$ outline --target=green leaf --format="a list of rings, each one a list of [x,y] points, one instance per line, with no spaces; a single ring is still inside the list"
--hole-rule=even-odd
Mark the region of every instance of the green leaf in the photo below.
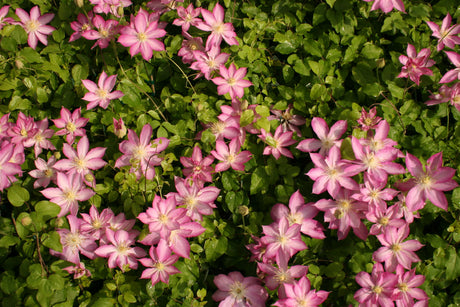
[[[446,255],[448,259],[447,261],[446,268],[446,279],[449,280],[454,280],[458,277],[460,276],[460,258],[455,248],[451,246],[447,249],[447,253]]]
[[[77,64],[72,67],[72,72],[71,72],[73,80],[77,83],[81,83],[80,82],[88,77],[89,71],[87,67],[79,64]]]
[[[1,49],[6,50],[4,51],[9,51],[13,52],[17,51],[17,43],[13,38],[9,37],[2,37],[0,44]]]
[[[374,45],[371,43],[366,43],[363,48],[362,47],[361,53],[365,58],[372,59],[376,59],[380,58],[383,54],[383,49]]]
[[[43,61],[43,59],[38,52],[33,49],[29,47],[26,47],[19,52],[19,53],[27,62],[32,63],[42,63]]]
[[[42,244],[47,247],[59,252],[62,252],[62,245],[60,241],[60,236],[58,232],[54,231],[47,233],[45,233],[42,237]]]
[[[98,298],[95,302],[90,305],[93,307],[110,307],[117,306],[117,304],[116,300],[112,298],[105,297],[103,298]]]
[[[57,216],[61,210],[60,206],[54,203],[47,201],[41,201],[35,204],[35,210],[37,213],[39,218],[41,218],[43,222],[45,222],[50,219]]]
[[[275,51],[285,55],[293,53],[297,48],[295,45],[288,41],[278,44],[275,48]]]
[[[18,237],[7,235],[6,235],[1,238],[0,239],[0,247],[7,248],[11,246],[13,246],[19,243],[20,241]]]
[[[10,203],[14,206],[19,207],[23,205],[24,203],[30,199],[30,195],[28,191],[24,188],[18,185],[13,185],[8,189],[7,196],[7,197]]]
[[[256,170],[252,173],[251,177],[250,192],[250,194],[255,194],[261,191],[262,189],[266,184],[267,180],[267,175],[263,166],[260,166],[256,168]]]
[[[9,105],[8,107],[10,111],[19,110],[27,110],[31,109],[31,102],[27,99],[22,99],[22,98],[18,96],[14,96],[11,100]],[[17,86],[17,85],[18,84],[14,85]]]
[[[295,72],[299,73],[301,75],[305,76],[309,76],[310,74],[310,68],[305,65],[304,61],[300,60],[295,61],[294,67]]]
[[[204,247],[207,261],[213,261],[220,257],[221,256],[226,253],[228,245],[228,239],[225,237],[221,237],[218,239],[214,237],[212,237],[206,241]]]

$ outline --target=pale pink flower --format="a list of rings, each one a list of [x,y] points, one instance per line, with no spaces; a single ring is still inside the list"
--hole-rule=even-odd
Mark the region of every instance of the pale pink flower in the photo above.
[[[407,207],[413,211],[420,209],[415,205],[425,202],[427,198],[436,206],[447,211],[448,203],[443,191],[451,191],[459,185],[451,178],[455,175],[455,169],[442,166],[442,154],[441,152],[434,155],[427,160],[426,169],[425,171],[420,161],[414,156],[408,153],[406,156],[406,167],[414,178],[415,184],[409,191],[406,197],[406,201]]]
[[[133,3],[129,0],[90,0],[90,2],[94,5],[93,10],[96,13],[103,13],[107,14],[110,13],[119,18],[123,16],[123,8],[129,6]]]
[[[143,266],[148,267],[142,272],[141,279],[151,279],[152,287],[160,281],[167,284],[169,283],[169,276],[175,274],[181,273],[173,264],[179,259],[179,255],[172,255],[171,250],[168,246],[165,240],[161,239],[157,247],[151,246],[149,252],[150,258],[142,258],[138,260]]]
[[[12,182],[17,181],[14,177],[15,175],[22,174],[21,166],[18,164],[9,162],[13,154],[14,145],[6,141],[3,141],[0,146],[0,191],[2,191],[10,186]]]
[[[135,243],[135,239],[138,235],[137,231],[128,232],[124,230],[113,231],[109,227],[106,231],[106,236],[110,244],[100,246],[93,252],[100,257],[108,258],[108,264],[109,268],[119,267],[123,272],[128,267],[132,269],[137,269],[138,265],[138,258],[146,256],[146,252],[141,247],[131,247]]]
[[[246,75],[247,71],[247,67],[244,67],[237,69],[234,63],[231,63],[228,69],[223,65],[220,66],[219,71],[221,77],[216,77],[211,80],[217,85],[217,91],[219,95],[223,95],[228,93],[233,101],[236,97],[241,98],[244,94],[244,89],[253,85],[250,81],[243,79]]]
[[[340,147],[342,142],[339,138],[347,131],[347,122],[344,120],[340,120],[333,124],[330,129],[324,119],[318,117],[314,117],[311,122],[311,126],[313,130],[316,134],[320,140],[314,139],[307,139],[300,141],[296,148],[304,152],[313,152],[319,150],[319,154],[323,155],[327,155],[330,149],[334,146]]]
[[[413,252],[424,246],[418,240],[408,240],[403,242],[409,234],[409,225],[407,224],[399,228],[393,227],[387,227],[384,233],[377,235],[377,237],[383,246],[373,253],[373,259],[378,262],[385,262],[385,267],[386,271],[391,272],[395,271],[397,265],[400,264],[407,269],[411,269],[411,264],[414,262],[419,262],[420,258]]]
[[[4,17],[8,14],[10,6],[8,5],[4,5],[0,10],[0,30],[2,29],[6,22],[7,23],[14,24],[15,22],[13,18],[9,17]]]
[[[453,26],[451,26],[452,19],[450,14],[448,12],[445,18],[444,18],[442,23],[441,28],[436,23],[429,21],[426,22],[430,28],[433,32],[432,36],[438,38],[437,52],[441,50],[446,46],[452,49],[454,49],[456,45],[460,44],[460,37],[457,35],[460,34],[460,25],[457,24]]]
[[[42,15],[38,6],[34,6],[30,11],[30,15],[24,10],[20,8],[16,8],[16,14],[20,19],[20,24],[28,34],[28,44],[31,48],[36,49],[38,41],[42,42],[46,46],[48,42],[47,39],[47,35],[50,35],[55,29],[54,27],[47,25],[54,17],[54,14],[50,13]]]
[[[237,138],[241,138],[241,132],[239,123],[239,119],[234,117],[230,117],[224,120],[219,120],[215,122],[205,125],[204,126],[210,130],[212,134],[216,137],[216,140],[222,140],[225,138],[231,140]]]
[[[43,149],[56,150],[55,146],[51,142],[49,139],[54,135],[54,130],[48,128],[48,119],[46,118],[42,120],[35,123],[36,130],[32,137],[24,141],[24,147],[29,147],[34,146],[34,151],[35,157],[36,159]]]
[[[88,123],[89,119],[81,117],[81,108],[79,108],[70,113],[70,111],[64,107],[62,107],[60,112],[61,118],[53,120],[56,127],[61,129],[56,132],[55,135],[66,135],[66,141],[68,144],[72,144],[77,136],[82,136],[86,135],[86,131],[83,127]]]
[[[67,216],[68,222],[69,220],[70,229],[56,229],[60,236],[60,241],[63,248],[62,252],[58,252],[53,250],[50,251],[52,255],[57,256],[65,260],[76,264],[80,263],[80,253],[91,259],[95,258],[94,252],[97,247],[97,245],[94,238],[88,234],[82,233],[80,230],[81,220],[74,215]]]
[[[225,142],[220,140],[216,141],[216,150],[211,151],[211,153],[214,157],[222,162],[218,163],[215,168],[215,172],[221,172],[231,168],[235,170],[244,171],[244,164],[250,160],[252,155],[250,151],[240,151],[241,146],[238,139],[233,139],[228,146]]]
[[[99,78],[97,86],[93,81],[89,80],[81,80],[85,88],[89,90],[82,99],[88,101],[87,110],[89,110],[99,105],[101,108],[106,109],[110,101],[116,99],[123,97],[125,95],[120,91],[118,90],[111,92],[115,85],[117,75],[113,75],[109,76],[103,71]]]
[[[284,307],[316,307],[323,303],[327,299],[329,292],[321,290],[319,291],[311,290],[310,280],[304,275],[299,281],[294,281],[291,283],[286,283],[285,286],[286,298],[279,299],[273,306]]]
[[[426,101],[425,104],[428,105],[434,105],[442,103],[449,102],[451,99],[451,92],[452,92],[451,88],[444,84],[438,89],[439,93],[437,94],[432,94],[429,96],[430,100]]]
[[[404,65],[402,68],[401,73],[396,77],[401,78],[409,78],[419,86],[420,80],[421,75],[428,75],[430,76],[434,73],[428,67],[434,66],[435,61],[429,59],[431,52],[429,48],[424,48],[417,54],[416,50],[414,46],[408,43],[407,51],[407,55],[401,55],[398,60]]]
[[[385,148],[391,148],[397,145],[397,142],[387,137],[390,129],[390,127],[387,121],[383,119],[378,125],[374,127],[374,133],[368,133],[367,138],[358,140],[364,146],[368,146],[371,151],[376,152]]]
[[[173,24],[177,26],[181,26],[183,32],[187,32],[189,29],[191,25],[197,27],[198,23],[202,21],[200,18],[196,18],[200,15],[201,11],[201,8],[194,8],[193,4],[189,4],[187,8],[181,7],[183,6],[178,6],[176,10],[179,17],[179,18],[174,19]]]
[[[295,224],[300,224],[301,228],[300,231],[305,234],[313,238],[319,239],[323,239],[325,238],[323,226],[317,221],[313,219],[318,213],[318,209],[311,203],[306,204],[303,197],[298,190],[292,194],[289,200],[289,208],[282,204],[275,204],[272,208],[271,212],[271,216],[274,222],[279,222],[283,216],[288,219],[290,225]]]
[[[10,139],[10,137],[8,134],[8,130],[12,127],[12,123],[9,122],[9,119],[10,113],[5,113],[0,119],[0,142],[4,140],[5,139]]]
[[[98,240],[105,236],[105,230],[111,226],[111,222],[114,217],[113,211],[109,208],[103,209],[101,213],[99,213],[94,205],[92,205],[89,214],[81,213],[82,219],[81,226],[80,224],[80,229],[82,233],[87,233],[92,236],[96,240]]]
[[[359,189],[359,193],[354,193],[351,197],[358,200],[369,204],[369,211],[382,210],[382,211],[386,210],[387,202],[393,199],[399,192],[399,191],[390,188],[386,188],[386,181],[380,181],[374,182],[370,180],[368,175],[364,173],[364,184],[361,185]]]
[[[415,268],[409,271],[405,272],[404,268],[399,264],[396,269],[396,274],[398,277],[398,282],[396,286],[396,292],[399,298],[395,301],[397,306],[398,307],[410,307],[414,306],[414,299],[419,301],[423,301],[426,303],[423,305],[416,305],[419,307],[429,307],[427,302],[429,298],[426,293],[421,289],[417,287],[421,286],[425,280],[425,276],[415,274],[416,269]]]
[[[197,237],[203,233],[207,230],[197,222],[190,221],[190,218],[186,215],[182,216],[178,221],[180,227],[171,231],[168,240],[167,238],[168,245],[175,253],[181,257],[186,258],[190,258],[190,244],[186,238]]]
[[[214,283],[218,289],[212,296],[214,301],[219,302],[220,307],[232,306],[233,307],[266,307],[265,303],[268,297],[267,291],[260,284],[260,280],[255,277],[245,277],[239,272],[235,271],[228,274],[229,275],[220,274],[214,277]]]
[[[212,45],[220,46],[222,39],[230,45],[238,45],[238,41],[236,40],[236,36],[237,36],[231,23],[224,23],[224,16],[225,18],[224,8],[217,2],[213,9],[212,13],[205,9],[201,9],[201,13],[205,22],[199,22],[196,27],[204,31],[211,31],[211,35],[207,38],[206,49],[209,50]]]
[[[180,161],[184,167],[182,170],[183,173],[186,178],[191,178],[193,181],[201,184],[205,182],[212,182],[212,173],[214,172],[214,168],[211,165],[215,158],[211,155],[204,157],[203,159],[201,149],[197,146],[193,147],[192,157],[180,157]]]
[[[61,207],[61,210],[57,217],[65,216],[70,210],[70,215],[77,215],[79,207],[78,205],[78,201],[85,201],[92,197],[96,193],[89,189],[83,187],[83,183],[82,179],[80,175],[75,173],[69,175],[62,173],[57,173],[57,188],[48,188],[41,191],[42,194],[52,202],[55,203]]]
[[[118,32],[119,22],[115,20],[111,19],[106,21],[103,17],[99,15],[95,15],[92,20],[92,25],[98,30],[90,29],[80,34],[85,38],[89,40],[96,40],[96,41],[92,48],[98,46],[102,49],[107,48],[110,42],[115,36]]]
[[[460,113],[460,82],[458,82],[454,84],[455,85],[451,88],[450,95],[450,102]]]
[[[220,66],[225,64],[229,58],[230,54],[226,53],[221,53],[219,46],[212,46],[210,50],[202,51],[198,50],[193,51],[193,55],[196,61],[191,64],[190,68],[195,70],[199,70],[201,72],[195,77],[197,78],[203,75],[207,80],[211,80],[211,74],[215,71],[219,70]]]
[[[364,271],[360,272],[356,275],[356,281],[362,288],[357,291],[354,296],[354,299],[364,306],[372,306],[393,307],[394,303],[393,302],[398,296],[395,290],[398,282],[398,277],[390,272],[385,272],[381,264],[379,263],[375,263],[371,275]]]
[[[447,83],[452,82],[458,80],[460,80],[460,54],[457,53],[453,51],[445,51],[449,59],[456,68],[448,71],[448,72],[444,74],[439,83]],[[459,28],[460,30],[460,26],[459,24]]]
[[[292,131],[283,132],[283,127],[281,125],[276,128],[274,136],[270,132],[266,132],[264,129],[261,129],[261,133],[258,137],[262,139],[268,146],[265,147],[263,153],[265,155],[274,155],[275,159],[279,159],[282,155],[293,159],[293,156],[289,149],[285,148],[286,147],[292,145],[296,143],[296,141],[292,139],[292,135],[293,135]]]
[[[74,279],[76,279],[80,278],[84,276],[90,277],[91,276],[91,272],[87,269],[86,268],[84,263],[83,262],[79,262],[79,263],[73,266],[69,266],[62,269],[66,271],[70,274],[74,274]]]
[[[405,9],[404,4],[402,0],[375,0],[371,8],[371,11],[381,9],[384,13],[388,13],[394,9],[392,8],[395,8],[400,11],[405,13]],[[369,2],[374,0],[363,0],[367,2]]]
[[[114,118],[113,117],[114,133],[118,138],[123,138],[126,134],[127,133],[127,129],[122,118],[120,117],[119,121]]]
[[[377,111],[376,107],[372,107],[368,112],[363,108],[362,107],[361,113],[361,117],[357,120],[360,125],[361,130],[366,131],[368,131],[375,128],[377,125],[382,119],[381,117],[377,116]]]
[[[130,47],[130,53],[132,57],[140,52],[144,60],[149,61],[153,55],[153,51],[164,51],[165,49],[164,44],[157,39],[166,35],[166,31],[164,29],[158,28],[158,22],[154,21],[150,22],[148,13],[141,8],[136,16],[131,16],[131,21],[129,25],[124,27],[120,30],[121,35],[119,36],[118,41],[120,44],[126,47]]]
[[[125,166],[131,165],[130,172],[134,173],[139,180],[144,174],[146,179],[151,180],[155,177],[155,166],[160,165],[162,158],[158,157],[158,154],[166,149],[169,144],[169,139],[161,137],[151,141],[153,130],[149,123],[142,128],[139,138],[133,130],[129,129],[128,132],[128,139],[119,144],[119,148],[123,155],[116,160],[115,167],[119,168]]]
[[[396,228],[404,226],[407,222],[401,218],[403,213],[398,209],[400,209],[398,205],[394,205],[386,209],[377,208],[373,210],[369,210],[366,214],[367,220],[373,223],[369,232],[370,235],[378,235],[385,232],[387,227],[396,227]]]
[[[46,188],[51,181],[55,182],[57,173],[54,165],[56,161],[55,156],[51,156],[47,162],[41,158],[37,158],[34,163],[37,169],[30,171],[29,174],[32,177],[38,179],[34,183],[34,188],[36,189],[40,187]]]

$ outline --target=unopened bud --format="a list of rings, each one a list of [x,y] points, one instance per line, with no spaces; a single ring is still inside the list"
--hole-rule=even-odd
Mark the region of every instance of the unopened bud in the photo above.
[[[453,226],[449,226],[447,229],[447,231],[452,233],[453,231],[454,233],[455,229]]]
[[[18,69],[22,69],[24,66],[24,64],[21,60],[17,59],[15,61],[15,65]]]
[[[93,175],[89,173],[84,176],[84,177],[86,181],[92,183],[95,179]]]
[[[59,152],[54,152],[54,156],[56,160],[59,160],[61,156],[61,153]]]
[[[63,226],[65,221],[64,220],[63,218],[57,218],[56,222],[56,226],[58,227],[62,227]]]
[[[243,205],[238,207],[238,212],[243,216],[245,216],[249,214],[249,208],[247,206]]]
[[[84,0],[74,0],[76,5],[81,8],[82,8],[84,4]]]
[[[121,117],[118,121],[114,117],[113,121],[114,129],[114,133],[118,138],[122,138],[126,135],[127,131],[127,129]]]
[[[376,62],[378,68],[383,68],[385,65],[385,59],[383,58],[379,58],[381,59],[377,59]]]
[[[26,215],[28,216],[24,216],[21,220],[22,221],[20,221],[23,226],[29,226],[32,222],[32,218],[31,220],[30,216]]]

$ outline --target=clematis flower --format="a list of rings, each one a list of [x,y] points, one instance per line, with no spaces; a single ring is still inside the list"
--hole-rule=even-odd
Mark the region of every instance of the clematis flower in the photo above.
[[[229,93],[232,100],[237,97],[242,98],[244,94],[244,89],[253,85],[250,81],[242,79],[246,76],[247,70],[246,66],[238,69],[236,69],[235,63],[231,63],[228,69],[223,65],[220,66],[219,72],[222,77],[216,77],[211,80],[217,85],[217,91],[219,95],[223,95]]]
[[[87,15],[80,13],[77,17],[77,21],[74,21],[70,23],[71,28],[75,31],[71,36],[70,35],[69,42],[70,42],[74,41],[82,37],[82,33],[83,33],[91,29],[92,29],[92,25],[91,21],[94,16],[93,11],[89,11]]]
[[[138,260],[143,266],[148,267],[142,272],[141,279],[151,279],[152,287],[160,281],[167,284],[169,283],[169,276],[175,274],[181,273],[173,264],[179,259],[179,255],[173,255],[165,240],[161,239],[157,247],[151,246],[149,252],[150,258],[142,258]]]
[[[32,137],[24,141],[24,147],[29,147],[34,146],[34,153],[36,158],[41,154],[43,149],[56,150],[55,146],[51,142],[49,139],[54,135],[54,130],[48,128],[48,119],[46,118],[40,121],[35,122],[35,132]]]
[[[70,274],[74,274],[74,279],[76,279],[86,276],[90,277],[91,276],[91,272],[87,269],[86,268],[84,263],[83,262],[79,262],[79,263],[73,266],[69,266],[62,269],[66,271]]]
[[[244,171],[244,163],[248,162],[251,158],[251,151],[245,151],[239,152],[241,145],[237,139],[232,139],[227,147],[225,142],[220,140],[216,141],[216,150],[211,151],[211,153],[214,157],[222,162],[217,164],[215,168],[215,172],[221,172],[231,168],[235,170]]]
[[[103,13],[107,14],[110,13],[119,18],[123,16],[123,8],[129,6],[133,3],[129,0],[90,0],[90,3],[94,5],[93,10],[96,13]]]
[[[16,8],[16,14],[20,19],[19,23],[24,29],[28,35],[28,44],[31,48],[36,49],[39,40],[46,46],[48,42],[47,39],[47,35],[50,35],[55,29],[54,27],[47,25],[54,17],[54,14],[50,13],[42,15],[38,6],[34,6],[30,11],[30,15],[24,10],[20,8]]]
[[[405,9],[404,4],[402,0],[375,0],[371,8],[371,11],[381,9],[384,13],[388,13],[394,9],[392,8],[395,8],[400,11],[405,13]],[[369,2],[374,0],[363,0],[367,2]]]
[[[4,17],[8,14],[10,6],[8,5],[4,5],[0,10],[0,30],[2,29],[6,22],[7,23],[14,24],[15,22],[13,18],[9,17]]]
[[[401,78],[409,78],[419,86],[420,80],[421,75],[431,75],[434,73],[428,67],[434,66],[435,61],[429,59],[431,52],[429,48],[424,48],[417,54],[416,50],[414,46],[408,43],[407,51],[407,55],[401,55],[398,60],[404,65],[402,68],[401,73],[396,77]]]
[[[19,112],[17,120],[15,125],[11,125],[9,130],[7,132],[8,136],[11,137],[10,141],[14,144],[23,144],[27,143],[30,147],[34,145],[34,142],[30,139],[36,134],[37,130],[36,124],[33,117],[27,116],[21,112]]]
[[[385,268],[387,272],[394,272],[398,264],[400,264],[407,269],[411,269],[411,264],[414,262],[419,262],[420,258],[413,252],[424,246],[418,240],[408,240],[403,242],[409,234],[409,226],[407,224],[399,228],[388,226],[383,234],[377,235],[377,237],[383,246],[373,253],[373,259],[378,262],[385,262]]]
[[[307,122],[302,116],[291,113],[293,105],[291,103],[284,111],[271,108],[270,112],[274,114],[266,118],[269,120],[277,119],[280,123],[283,129],[283,132],[289,132],[287,131],[295,132],[300,138],[301,134],[300,129],[297,127],[303,125]]]
[[[224,16],[225,18],[224,8],[217,2],[213,9],[212,13],[205,9],[201,9],[201,13],[203,17],[204,21],[200,22],[196,25],[197,28],[204,31],[211,31],[211,34],[208,38],[206,44],[206,49],[210,49],[212,45],[220,46],[222,39],[229,45],[238,45],[238,41],[236,40],[236,36],[237,36],[231,23],[224,23]]]
[[[460,113],[460,82],[458,82],[454,84],[455,85],[451,88],[450,95],[450,102]]]
[[[366,131],[368,131],[375,128],[377,125],[382,119],[381,117],[377,116],[377,111],[376,107],[372,107],[368,112],[363,108],[362,107],[361,113],[361,117],[357,120],[360,125],[361,130]]]
[[[293,135],[292,131],[283,132],[283,127],[281,125],[276,128],[274,136],[269,132],[267,132],[263,129],[261,129],[261,133],[258,137],[262,139],[268,146],[265,147],[263,153],[265,155],[274,155],[275,159],[279,159],[283,155],[290,158],[293,158],[293,156],[289,149],[285,148],[286,147],[292,145],[296,143],[296,141],[292,139],[292,135]]]
[[[109,76],[103,71],[99,78],[97,86],[93,81],[89,80],[81,80],[85,88],[89,90],[82,99],[88,101],[87,110],[89,110],[99,105],[101,108],[106,109],[109,103],[111,100],[120,98],[124,96],[122,92],[118,90],[111,92],[115,84],[117,75],[113,75]]]
[[[118,138],[123,138],[126,134],[127,133],[127,129],[122,118],[120,117],[119,121],[114,118],[113,117],[114,133]]]
[[[436,23],[429,21],[426,22],[430,28],[433,32],[432,36],[438,38],[437,52],[441,50],[446,46],[452,49],[454,49],[456,45],[460,44],[460,38],[458,35],[460,32],[460,25],[457,24],[453,26],[451,26],[452,19],[450,14],[448,12],[445,18],[444,18],[442,23],[441,28]]]
[[[342,141],[340,138],[347,130],[347,122],[344,120],[340,120],[333,124],[330,129],[324,119],[318,117],[314,117],[311,122],[311,126],[313,130],[316,134],[320,140],[314,139],[307,139],[300,141],[296,148],[304,152],[313,152],[319,150],[319,155],[327,155],[329,151],[333,146],[337,146],[340,148]]]
[[[396,292],[398,296],[396,303],[398,307],[402,306],[403,307],[410,306],[425,307],[429,306],[427,302],[429,298],[426,293],[421,289],[417,287],[421,286],[425,280],[425,276],[415,274],[416,268],[412,269],[406,273],[402,265],[398,265],[396,269],[396,274],[398,277],[398,282],[396,288]],[[414,299],[420,302],[424,302],[426,304],[420,304],[414,305]]]
[[[95,15],[92,20],[92,25],[98,30],[90,29],[80,34],[85,38],[89,40],[96,40],[96,41],[92,48],[98,46],[102,49],[107,48],[110,42],[115,36],[119,30],[118,25],[119,27],[119,22],[115,20],[111,19],[106,21],[103,17],[99,15]]]
[[[203,45],[203,41],[201,37],[193,37],[189,34],[187,32],[183,33],[184,39],[182,42],[182,44],[181,48],[178,52],[178,56],[182,57],[182,59],[183,63],[188,64],[192,64],[195,60],[194,51],[205,51],[205,47]]]
[[[211,80],[211,75],[213,72],[219,70],[220,65],[225,65],[230,55],[231,54],[225,53],[221,53],[219,46],[212,46],[210,50],[203,51],[199,50],[193,51],[193,55],[196,61],[191,64],[190,68],[196,70],[200,71],[196,78],[197,78],[203,75],[207,80]]]
[[[452,89],[446,85],[444,84],[438,89],[439,93],[437,94],[433,94],[429,96],[430,100],[426,101],[425,104],[428,105],[434,105],[442,103],[449,102],[451,99],[451,95]]]
[[[111,222],[115,215],[114,215],[113,211],[109,208],[103,209],[101,213],[99,213],[94,205],[92,205],[89,214],[81,213],[82,218],[82,222],[80,226],[81,233],[86,233],[90,235],[96,240],[98,240],[105,236],[105,230],[111,226]]]
[[[67,175],[63,173],[57,173],[57,188],[48,188],[41,191],[42,194],[52,202],[55,203],[61,207],[61,210],[57,217],[65,216],[70,210],[70,215],[77,215],[79,207],[78,205],[78,201],[85,201],[92,197],[96,193],[89,189],[83,187],[83,182],[81,176],[76,173]]]
[[[298,281],[294,281],[290,283],[285,284],[286,298],[279,299],[273,306],[284,307],[304,306],[311,307],[316,307],[323,303],[327,299],[329,292],[321,290],[319,291],[311,290],[311,285],[309,280],[305,275]]]
[[[203,159],[201,149],[197,146],[195,146],[192,153],[192,157],[180,157],[180,161],[184,167],[182,171],[186,178],[191,178],[195,182],[202,184],[205,182],[212,182],[212,173],[215,171],[211,165],[215,158],[211,155],[204,157]]]
[[[137,269],[138,265],[138,258],[144,257],[146,253],[141,247],[131,247],[135,243],[135,239],[138,235],[137,230],[129,233],[124,230],[113,231],[109,227],[106,231],[106,236],[110,244],[103,245],[97,248],[94,252],[99,257],[109,258],[108,263],[109,268],[119,267],[123,272],[128,267],[132,269]]]
[[[214,301],[219,302],[220,307],[230,306],[247,307],[262,307],[266,306],[265,303],[268,297],[268,294],[264,287],[260,286],[260,280],[255,277],[245,277],[239,272],[235,271],[228,274],[229,275],[220,274],[214,277],[214,283],[218,289],[212,296]]]
[[[2,191],[10,186],[12,182],[16,181],[14,176],[22,173],[21,166],[15,163],[11,163],[10,160],[13,154],[14,146],[13,144],[7,141],[3,141],[0,146],[0,191]]]
[[[182,32],[187,32],[189,29],[191,25],[197,27],[198,23],[202,21],[198,16],[199,16],[201,12],[201,8],[194,8],[193,4],[189,4],[187,8],[181,7],[183,6],[178,6],[176,10],[179,17],[173,21],[173,25],[180,26],[182,27]]]
[[[450,70],[446,73],[443,76],[439,82],[440,83],[447,83],[452,82],[458,80],[460,80],[460,54],[457,53],[453,51],[445,51],[449,59],[456,67],[455,69]],[[460,30],[460,26],[459,24],[459,28]]]
[[[418,210],[417,204],[424,204],[427,198],[436,206],[447,211],[448,203],[443,191],[451,191],[459,185],[451,178],[455,175],[455,169],[448,167],[442,167],[442,154],[441,152],[434,155],[427,160],[426,170],[424,170],[420,161],[414,156],[408,153],[406,156],[406,165],[411,175],[415,177],[413,180],[414,186],[409,191],[406,197],[406,204],[409,209],[413,211]]]
[[[121,28],[120,32],[121,34],[118,39],[118,42],[124,46],[130,48],[130,53],[132,57],[140,52],[144,60],[149,61],[153,55],[153,51],[164,51],[165,49],[164,44],[157,39],[166,35],[166,31],[164,29],[158,28],[158,21],[149,21],[149,14],[141,8],[136,16],[131,16],[131,21],[129,25]]]
[[[87,134],[83,127],[88,123],[89,119],[81,117],[81,108],[76,109],[72,113],[66,108],[62,107],[60,112],[61,118],[52,120],[57,128],[61,129],[54,134],[57,135],[66,135],[66,141],[68,144],[72,144],[77,136],[83,136]]]
[[[29,174],[32,177],[38,179],[34,183],[34,188],[42,187],[45,188],[49,185],[50,181],[55,182],[57,177],[57,173],[54,165],[56,162],[55,156],[51,156],[47,162],[41,158],[37,158],[34,163],[37,169],[30,171]]]

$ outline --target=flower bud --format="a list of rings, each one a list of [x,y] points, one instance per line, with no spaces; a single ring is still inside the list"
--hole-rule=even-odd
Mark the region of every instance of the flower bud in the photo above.
[[[82,8],[84,4],[84,0],[74,0],[76,5],[80,8]]]
[[[58,217],[56,221],[56,225],[57,227],[61,227],[63,226],[65,222],[63,218],[61,217],[59,219]]]
[[[385,65],[385,59],[383,58],[379,58],[381,59],[377,59],[376,62],[378,68],[383,68]]]
[[[29,226],[32,222],[32,220],[29,215],[25,216],[20,220],[22,221],[20,221],[23,226]]]
[[[54,152],[54,156],[56,160],[59,160],[61,156],[61,153],[59,152]]]
[[[245,216],[249,214],[249,208],[247,206],[243,205],[238,207],[238,212],[243,216]]]
[[[126,135],[127,131],[127,129],[121,117],[118,121],[114,117],[113,121],[114,129],[114,133],[118,138],[122,138]]]
[[[24,67],[24,63],[19,59],[16,59],[15,61],[15,65],[17,68],[18,69],[22,69]]]

